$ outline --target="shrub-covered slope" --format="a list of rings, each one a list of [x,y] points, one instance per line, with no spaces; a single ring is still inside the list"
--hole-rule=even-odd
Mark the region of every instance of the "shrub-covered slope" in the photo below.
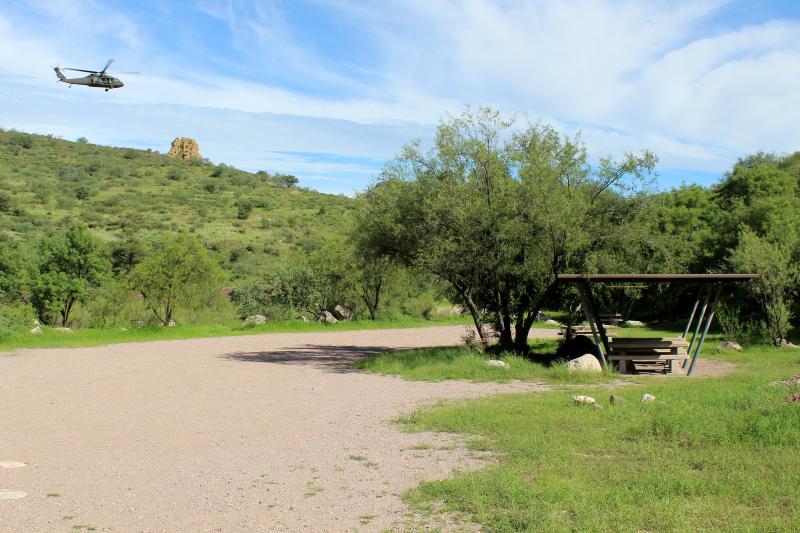
[[[87,223],[94,233],[112,246],[118,241],[132,235],[145,239],[167,232],[190,232],[217,253],[219,261],[235,278],[274,262],[297,249],[315,249],[323,236],[339,231],[352,204],[351,199],[292,187],[284,177],[263,172],[249,173],[222,164],[216,165],[204,160],[182,161],[151,151],[107,147],[12,131],[0,131],[0,233],[23,243],[32,243],[43,233],[57,228],[69,219],[79,219]]]

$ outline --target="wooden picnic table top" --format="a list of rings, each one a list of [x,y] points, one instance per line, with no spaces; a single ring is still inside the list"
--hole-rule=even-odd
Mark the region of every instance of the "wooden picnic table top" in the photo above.
[[[612,349],[621,349],[625,348],[634,349],[646,349],[669,348],[688,348],[689,342],[685,339],[681,337],[671,338],[636,338],[614,337],[609,339],[609,344]]]

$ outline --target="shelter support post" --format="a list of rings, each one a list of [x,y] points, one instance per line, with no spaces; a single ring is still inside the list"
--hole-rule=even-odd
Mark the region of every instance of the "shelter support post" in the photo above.
[[[687,376],[691,376],[693,372],[707,333],[713,320],[715,312],[714,310],[715,306],[719,299],[722,288],[720,284],[716,290],[709,309],[709,313],[704,326],[702,334],[693,354],[689,368],[687,372]]]
[[[606,333],[601,321],[597,312],[595,303],[588,282],[579,283],[579,288],[581,293],[583,306],[586,318],[591,328],[594,340],[599,352],[602,366],[607,367],[606,353],[609,353],[609,345]]]
[[[688,321],[682,338],[686,338],[690,329],[700,302],[700,298],[699,295],[695,302]]]
[[[712,288],[707,288],[704,302],[702,307],[700,315],[697,320],[694,331],[687,350],[688,355],[692,353],[692,349],[699,334],[699,332],[706,314],[711,296]],[[686,368],[688,361],[684,361],[683,368]]]

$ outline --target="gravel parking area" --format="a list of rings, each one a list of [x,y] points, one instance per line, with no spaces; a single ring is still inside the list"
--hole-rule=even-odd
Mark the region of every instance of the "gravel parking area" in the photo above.
[[[262,335],[140,343],[76,349],[27,350],[0,356],[0,531],[75,531],[79,525],[102,531],[374,531],[411,529],[400,495],[423,480],[448,477],[454,469],[478,467],[483,461],[460,446],[460,441],[446,435],[404,433],[389,420],[427,402],[503,392],[542,390],[544,385],[532,383],[481,384],[459,381],[427,383],[365,373],[348,368],[353,359],[388,349],[458,344],[465,329],[460,326],[409,329]],[[539,335],[554,335],[556,330],[540,330]]]

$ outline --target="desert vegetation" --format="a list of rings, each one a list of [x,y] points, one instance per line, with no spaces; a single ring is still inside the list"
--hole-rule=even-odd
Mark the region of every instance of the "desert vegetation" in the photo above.
[[[31,338],[31,328],[113,328],[117,331],[168,326],[243,328],[246,317],[261,317],[250,325],[321,318],[411,322],[458,314],[475,325],[483,346],[524,356],[529,353],[528,332],[542,310],[574,312],[576,296],[554,280],[565,272],[757,272],[762,279],[731,294],[720,314],[720,326],[731,340],[788,343],[796,316],[800,247],[800,156],[761,153],[743,156],[716,186],[689,185],[665,192],[656,190],[657,155],[647,152],[592,159],[580,137],[565,137],[549,125],[512,120],[483,107],[444,119],[429,150],[414,141],[387,164],[373,186],[353,198],[322,194],[298,187],[296,177],[262,172],[251,173],[202,160],[179,161],[151,151],[104,147],[14,131],[0,131],[0,338]],[[599,291],[602,307],[641,320],[680,318],[689,300],[681,287]]]

